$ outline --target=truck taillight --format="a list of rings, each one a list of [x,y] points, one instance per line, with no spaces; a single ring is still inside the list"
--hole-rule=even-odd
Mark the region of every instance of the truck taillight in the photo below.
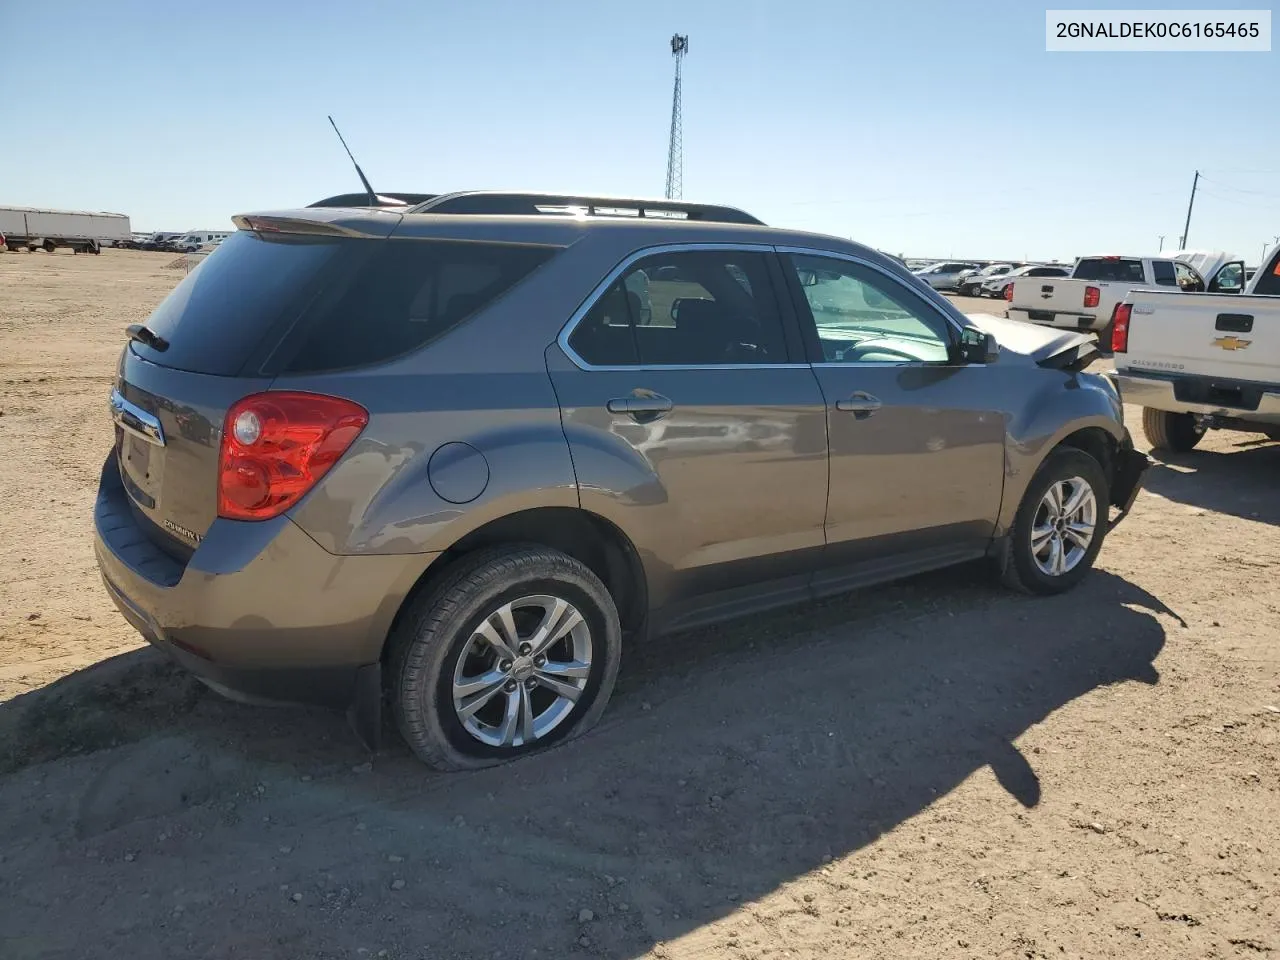
[[[1127,349],[1129,329],[1132,307],[1126,303],[1120,303],[1114,308],[1111,323],[1112,328],[1111,343],[1111,353],[1126,353]]]
[[[231,407],[224,420],[219,459],[218,492],[218,515],[236,520],[264,520],[281,514],[303,497],[347,450],[368,423],[368,411],[351,401],[319,394],[280,391],[260,393],[243,398]]]
[[[1010,283],[1005,286],[1004,293],[1004,299],[1007,301],[1012,301],[1013,297],[1014,289],[1015,284]]]
[[[1087,286],[1084,293],[1083,307],[1088,308],[1092,308],[1097,307],[1100,301],[1100,288],[1092,286]]]

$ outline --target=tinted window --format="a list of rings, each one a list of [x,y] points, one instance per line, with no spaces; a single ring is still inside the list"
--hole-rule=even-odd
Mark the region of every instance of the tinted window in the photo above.
[[[163,354],[135,342],[131,347],[137,354],[158,364],[196,372],[220,375],[236,374],[269,329],[283,316],[296,313],[305,303],[304,296],[346,241],[278,237],[266,242],[252,232],[241,231],[224,241],[164,299],[147,321],[148,328],[170,343]]]
[[[1153,261],[1153,272],[1156,285],[1173,287],[1177,285],[1173,264],[1167,261]]]
[[[1034,268],[1027,271],[1026,275],[1030,277],[1059,277],[1066,276],[1067,272],[1064,268],[1044,267]]]
[[[552,248],[467,242],[391,240],[381,242],[375,254],[342,289],[333,291],[314,306],[305,322],[306,340],[286,368],[288,372],[303,372],[359,366],[380,362],[417,349],[456,326],[506,292],[555,253]]]
[[[629,302],[629,294],[634,291],[619,280],[596,302],[586,316],[578,323],[569,339],[570,347],[587,363],[594,366],[615,366],[639,364],[632,321],[632,306]],[[635,292],[637,306],[641,295]]]
[[[946,321],[934,310],[900,284],[865,267],[842,260],[796,255],[792,260],[813,319],[824,361],[839,363],[881,363],[898,364],[916,362],[945,363],[948,358],[949,339]]]
[[[755,253],[731,250],[658,254],[638,261],[597,301],[572,334],[569,345],[587,362],[594,365],[713,365],[787,362],[788,358],[782,324],[765,256]]]
[[[1132,282],[1140,284],[1145,282],[1142,260],[1133,259],[1106,258],[1087,258],[1079,261],[1072,275],[1076,279],[1106,282]]]

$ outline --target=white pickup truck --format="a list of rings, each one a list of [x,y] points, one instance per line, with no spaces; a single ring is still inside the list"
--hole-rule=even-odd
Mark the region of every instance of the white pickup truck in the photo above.
[[[1132,289],[1148,287],[1164,287],[1185,292],[1207,291],[1237,294],[1244,286],[1244,263],[1236,257],[1220,252],[1185,251],[1166,256],[1148,257],[1100,256],[1080,258],[1067,279],[1040,278],[1018,280],[1006,294],[1009,304],[1005,315],[1012,319],[1057,327],[1099,332],[1104,343],[1110,339],[1110,325],[1115,308]]]
[[[1193,449],[1207,429],[1221,428],[1260,432],[1280,441],[1280,249],[1277,245],[1254,276],[1244,294],[1190,293],[1145,289],[1133,290],[1117,308],[1112,340],[1117,383],[1124,403],[1142,406],[1144,434],[1154,448],[1183,452]]]

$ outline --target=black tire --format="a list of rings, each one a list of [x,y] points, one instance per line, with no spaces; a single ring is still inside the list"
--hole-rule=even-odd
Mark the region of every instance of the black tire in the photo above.
[[[614,600],[596,575],[581,562],[544,546],[516,544],[479,551],[456,562],[437,584],[415,601],[390,639],[390,678],[393,707],[402,736],[416,755],[429,766],[443,770],[479,769],[544,750],[582,734],[597,722],[612,694],[621,658],[621,628]],[[564,719],[532,743],[503,747],[486,744],[472,734],[454,709],[453,674],[477,627],[508,602],[539,593],[566,600],[579,610],[590,634],[590,670],[581,693]]]
[[[1194,450],[1205,432],[1197,426],[1194,416],[1190,414],[1176,413],[1150,408],[1143,408],[1143,431],[1146,438],[1154,449],[1183,453]]]
[[[57,245],[51,240],[45,240],[43,244],[43,249],[48,254],[54,254]]]
[[[1006,586],[1022,592],[1043,595],[1059,594],[1073,588],[1086,576],[1093,565],[1106,534],[1109,520],[1109,484],[1103,468],[1092,456],[1076,448],[1060,447],[1050,453],[1033,476],[1017,512],[1005,554],[1002,580]],[[1095,525],[1092,538],[1084,552],[1068,571],[1055,575],[1045,572],[1038,564],[1032,544],[1032,532],[1044,498],[1051,485],[1075,478],[1083,479],[1092,490],[1096,505]]]

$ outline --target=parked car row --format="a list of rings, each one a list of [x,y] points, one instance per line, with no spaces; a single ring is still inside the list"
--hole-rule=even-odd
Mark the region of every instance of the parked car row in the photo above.
[[[125,249],[130,249],[176,253],[192,253],[207,247],[214,247],[230,236],[232,231],[206,230],[195,230],[184,233],[159,232],[148,235],[133,235],[130,239],[117,242],[116,246]]]
[[[1026,264],[1019,262],[994,263],[983,266],[973,262],[961,261],[943,261],[918,267],[912,271],[921,281],[936,290],[954,292],[964,296],[991,297],[1003,297],[1008,287],[1009,279],[1019,276],[1068,276],[1070,267],[1048,264]],[[1037,271],[1028,275],[1031,270]]]

